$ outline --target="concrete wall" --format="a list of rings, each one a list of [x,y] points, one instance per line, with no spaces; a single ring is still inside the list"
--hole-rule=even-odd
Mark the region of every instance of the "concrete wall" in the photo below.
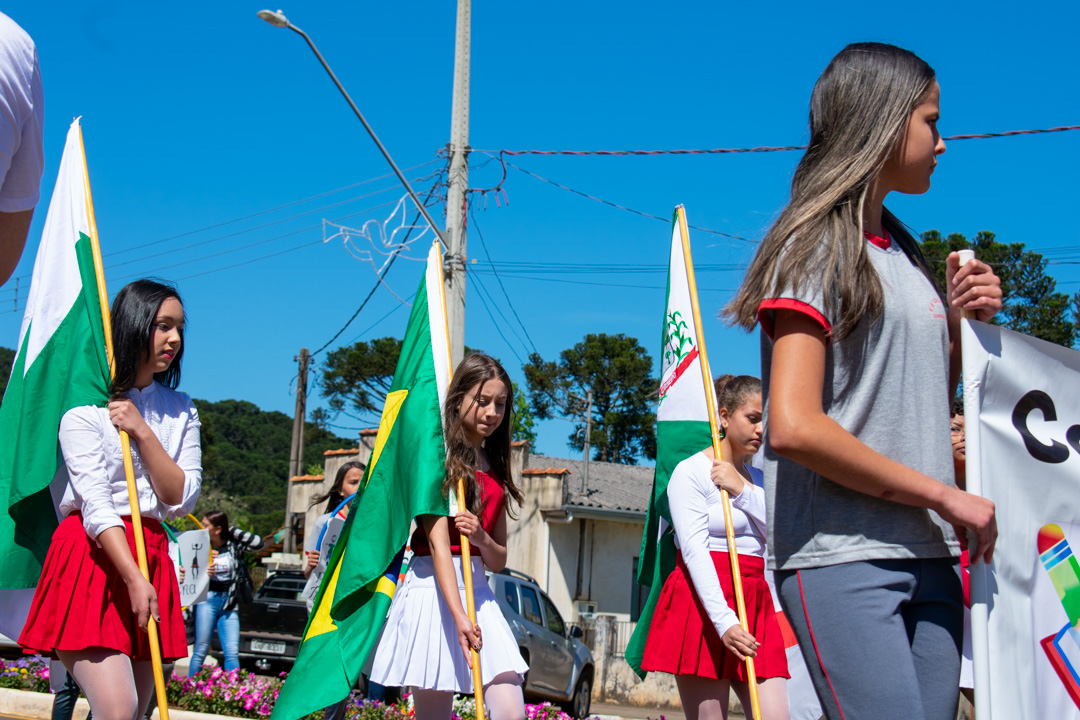
[[[291,480],[289,486],[291,506],[294,512],[304,514],[304,538],[309,536],[316,520],[325,510],[325,502],[310,508],[311,499],[329,491],[341,466],[350,461],[368,462],[371,456],[376,435],[376,430],[363,430],[360,434],[360,440],[357,448],[333,451],[329,451],[324,454],[324,476],[306,476],[302,479]]]
[[[522,474],[517,484],[525,496],[525,502],[517,511],[517,519],[507,518],[507,567],[524,573],[536,579],[542,585],[547,574],[548,542],[547,524],[541,514],[542,510],[556,510],[562,506],[562,479],[561,475],[536,474]]]
[[[586,571],[583,575],[583,596],[579,599],[597,601],[597,612],[614,615],[621,621],[630,621],[632,592],[635,585],[633,579],[633,557],[639,556],[644,523],[590,519],[586,531],[587,542]]]

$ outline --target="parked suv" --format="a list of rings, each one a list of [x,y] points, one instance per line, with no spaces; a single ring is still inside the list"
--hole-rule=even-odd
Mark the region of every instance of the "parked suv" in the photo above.
[[[567,626],[553,603],[532,578],[516,571],[506,569],[498,573],[489,575],[489,581],[500,607],[516,638],[522,655],[530,667],[523,690],[526,696],[557,701],[573,717],[585,719],[589,715],[594,674],[594,661],[590,650],[580,639],[583,634],[580,628]]]

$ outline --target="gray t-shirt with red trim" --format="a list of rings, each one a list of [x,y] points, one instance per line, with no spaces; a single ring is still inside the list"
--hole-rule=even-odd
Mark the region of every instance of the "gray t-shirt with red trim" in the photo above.
[[[868,242],[869,257],[881,280],[884,294],[884,311],[876,323],[864,318],[845,339],[828,344],[822,404],[826,414],[872,449],[950,486],[955,485],[949,433],[949,345],[946,309],[934,287],[894,241],[885,249]],[[772,451],[767,430],[764,441],[764,468],[768,522],[768,560],[771,569],[792,570],[856,561],[959,556],[959,546],[952,527],[931,510],[907,506],[850,490]],[[761,353],[766,422],[768,417],[768,392],[773,344],[770,335],[775,308],[802,310],[830,330],[835,304],[826,310],[820,286],[810,277],[796,293],[790,289],[761,304]]]

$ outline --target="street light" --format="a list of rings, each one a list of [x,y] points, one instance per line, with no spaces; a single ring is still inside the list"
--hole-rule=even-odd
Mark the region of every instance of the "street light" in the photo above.
[[[425,219],[446,249],[447,245],[445,234],[439,228],[431,217],[425,205],[420,200],[407,180],[345,89],[308,35],[301,29],[291,23],[280,9],[276,12],[265,9],[256,13],[258,17],[275,27],[291,29],[298,34],[305,40],[350,106],[401,182]]]

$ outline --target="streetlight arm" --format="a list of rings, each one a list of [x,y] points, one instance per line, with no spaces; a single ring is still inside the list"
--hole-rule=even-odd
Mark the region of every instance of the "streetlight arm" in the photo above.
[[[417,195],[378,137],[309,36],[302,29],[287,21],[285,26],[303,37],[352,109],[399,179],[423,216],[437,236],[445,249],[447,245],[445,234],[436,224],[430,215],[424,203],[420,201]]]

